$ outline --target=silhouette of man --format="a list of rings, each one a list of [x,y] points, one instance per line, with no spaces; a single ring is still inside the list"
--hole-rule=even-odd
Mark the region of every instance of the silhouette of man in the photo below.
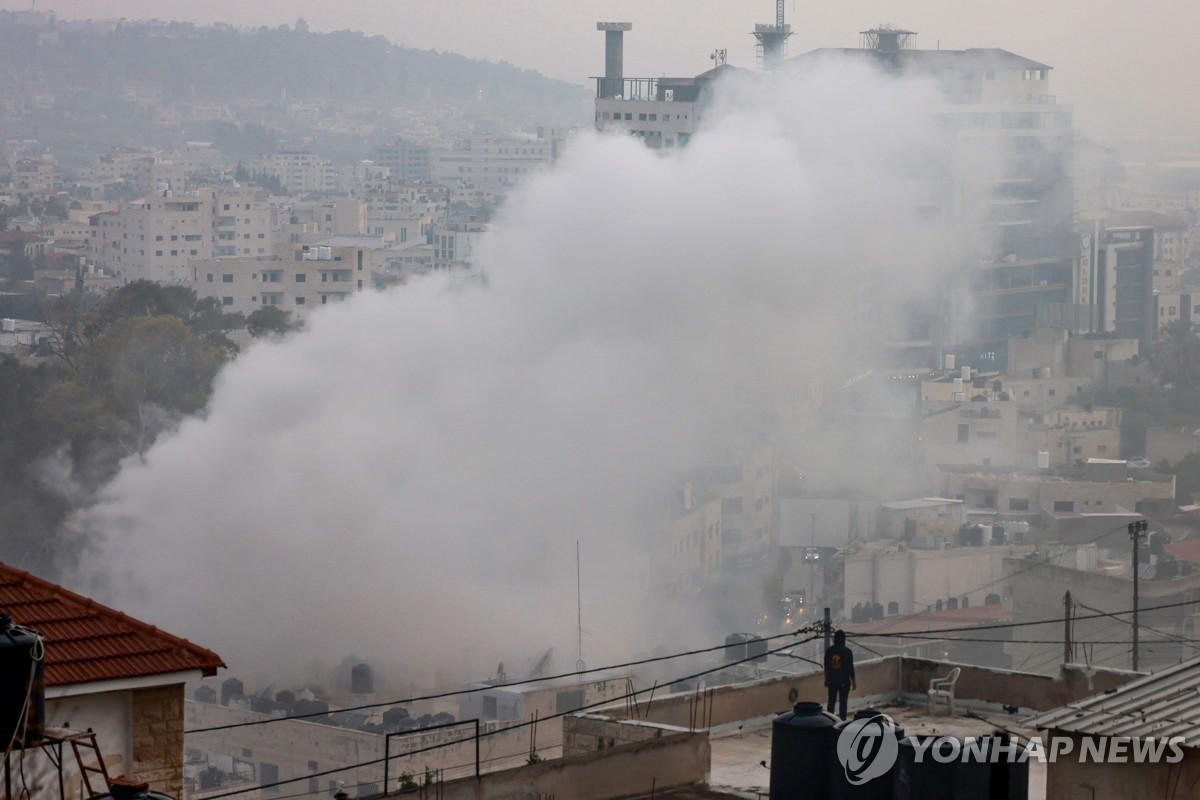
[[[834,644],[826,650],[824,658],[824,683],[828,690],[828,702],[827,709],[829,713],[834,713],[835,701],[839,704],[839,715],[842,720],[846,719],[849,690],[857,688],[852,652],[845,644],[845,632],[839,629],[834,636]]]

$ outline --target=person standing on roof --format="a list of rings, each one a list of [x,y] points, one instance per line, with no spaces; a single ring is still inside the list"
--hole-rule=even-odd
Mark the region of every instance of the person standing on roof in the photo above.
[[[834,714],[835,702],[839,705],[839,715],[842,720],[846,719],[849,690],[857,688],[852,652],[845,644],[845,632],[839,629],[834,636],[834,644],[826,650],[824,658],[824,683],[828,690],[827,711]]]

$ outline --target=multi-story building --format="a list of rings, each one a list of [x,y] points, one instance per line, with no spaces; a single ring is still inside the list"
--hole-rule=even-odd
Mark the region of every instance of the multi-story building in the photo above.
[[[291,194],[335,192],[338,190],[338,172],[333,163],[311,152],[295,151],[282,151],[255,160],[248,164],[248,168],[266,173],[277,178]]]
[[[375,253],[384,247],[383,241],[350,237],[334,237],[316,245],[280,244],[273,255],[264,257],[211,258],[197,261],[190,265],[194,273],[191,284],[200,297],[217,297],[226,311],[248,314],[264,306],[275,306],[291,313],[295,319],[302,320],[315,308],[343,301],[353,294],[371,289],[376,262]]]
[[[88,247],[90,260],[97,266],[127,282],[144,279],[164,283],[178,283],[192,281],[196,272],[188,264],[193,260],[235,256],[269,256],[273,249],[274,211],[253,190],[239,189],[219,191],[207,188],[180,194],[170,192],[152,193],[113,212],[98,213],[90,217]]]
[[[354,198],[341,197],[334,199],[319,201],[303,201],[294,203],[286,209],[287,222],[290,227],[303,226],[299,231],[286,229],[286,233],[303,233],[312,234],[322,238],[361,235],[366,233],[367,208],[363,202]],[[289,236],[285,237],[290,241],[299,243],[300,239]]]
[[[979,243],[969,261],[958,264],[944,280],[940,343],[958,353],[964,363],[1003,371],[1006,339],[1033,331],[1040,307],[1071,303],[1075,265],[1080,259],[1077,238],[1073,236],[1073,195],[1071,163],[1074,134],[1070,107],[1058,104],[1049,87],[1050,66],[1001,49],[923,50],[910,47],[914,33],[886,27],[863,32],[862,48],[836,50],[844,58],[865,59],[885,72],[933,79],[942,90],[942,103],[936,115],[950,135],[945,177],[929,201],[949,228],[972,232]],[[828,49],[820,49],[787,61],[794,70],[827,61]]]
[[[474,136],[466,139],[456,140],[449,149],[434,149],[431,154],[431,175],[434,182],[449,186],[468,184],[498,192],[511,188],[520,181],[538,172],[552,162],[551,142],[534,137],[502,136]]]
[[[431,231],[431,242],[433,246],[433,267],[437,269],[448,269],[454,267],[469,267],[473,265],[479,241],[489,227],[484,223],[472,222],[434,225]]]
[[[1034,529],[1043,530],[1055,525],[1054,515],[1091,515],[1111,518],[1112,514],[1123,513],[1131,515],[1143,513],[1145,504],[1157,501],[1173,501],[1175,493],[1174,476],[1130,467],[1123,461],[1114,460],[1101,462],[1093,460],[1082,468],[1043,470],[1036,473],[1014,472],[1011,467],[983,467],[971,465],[938,465],[935,474],[937,489],[943,496],[965,500],[973,513],[982,512],[1002,522],[1028,522]]]
[[[431,145],[406,140],[398,135],[393,141],[378,146],[373,156],[376,164],[389,170],[391,180],[396,183],[419,182],[431,181]]]

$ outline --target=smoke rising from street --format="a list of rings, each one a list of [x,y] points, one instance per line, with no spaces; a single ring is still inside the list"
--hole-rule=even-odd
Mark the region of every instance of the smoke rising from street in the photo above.
[[[732,82],[689,147],[662,156],[627,138],[581,135],[554,169],[524,184],[474,257],[482,279],[431,277],[390,292],[364,295],[312,316],[307,330],[278,343],[257,344],[222,373],[206,418],[189,420],[140,459],[130,460],[92,508],[74,520],[95,542],[82,580],[104,600],[218,651],[234,670],[285,670],[354,653],[382,664],[404,664],[415,683],[483,677],[504,660],[511,674],[552,645],[561,670],[575,662],[575,542],[582,543],[584,656],[592,667],[667,643],[713,644],[727,632],[667,624],[649,603],[655,579],[646,566],[654,526],[690,468],[723,457],[723,421],[743,412],[806,404],[860,370],[854,343],[881,335],[883,314],[869,300],[886,297],[885,311],[926,290],[955,245],[915,213],[939,139],[933,90],[840,63],[784,85],[753,75]]]

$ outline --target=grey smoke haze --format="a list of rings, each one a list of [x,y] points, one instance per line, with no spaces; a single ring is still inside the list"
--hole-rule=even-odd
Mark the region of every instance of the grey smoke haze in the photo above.
[[[917,47],[930,49],[1003,48],[1054,67],[1051,84],[1059,102],[1077,106],[1077,122],[1088,136],[1193,139],[1200,126],[1200,104],[1194,103],[1189,78],[1200,72],[1200,48],[1194,47],[1193,32],[1200,21],[1200,5],[1193,0],[1158,0],[1140,7],[1122,0],[1065,0],[1049,4],[1035,0],[974,0],[970,3],[912,0],[900,6],[890,0],[862,0],[854,3],[786,4],[787,20],[795,29],[788,52],[797,54],[824,47],[857,47],[858,32],[884,22],[918,32]],[[566,3],[543,0],[510,0],[504,4],[481,0],[402,0],[392,3],[332,3],[327,0],[205,0],[56,0],[51,5],[63,18],[148,17],[259,26],[292,25],[300,15],[317,31],[359,29],[414,48],[446,50],[535,69],[550,76],[582,84],[602,70],[602,43],[594,27],[595,20],[630,20],[635,27],[626,44],[626,74],[633,76],[694,75],[710,67],[709,54],[716,48],[727,48],[732,65],[754,66],[753,23],[773,21],[774,5],[767,0],[576,0]],[[29,8],[27,0],[0,0],[0,8]]]
[[[880,317],[861,301],[871,292],[897,307],[924,289],[952,250],[945,237],[915,220],[912,208],[925,189],[921,168],[942,145],[929,116],[936,95],[923,84],[880,79],[858,65],[841,65],[781,88],[755,76],[732,86],[708,130],[665,158],[627,138],[581,137],[555,169],[531,181],[512,198],[478,256],[486,281],[451,283],[436,277],[387,293],[365,295],[312,316],[308,331],[282,342],[257,345],[222,372],[206,419],[189,420],[140,460],[128,461],[96,506],[76,520],[97,539],[87,578],[119,608],[217,650],[236,671],[340,659],[346,653],[410,667],[417,680],[478,678],[503,661],[516,666],[554,645],[562,667],[575,661],[575,540],[583,545],[586,660],[593,666],[682,639],[711,644],[727,631],[664,630],[665,622],[647,602],[647,508],[667,501],[688,469],[714,457],[715,422],[731,410],[798,402],[846,375],[846,337],[877,332]]]

